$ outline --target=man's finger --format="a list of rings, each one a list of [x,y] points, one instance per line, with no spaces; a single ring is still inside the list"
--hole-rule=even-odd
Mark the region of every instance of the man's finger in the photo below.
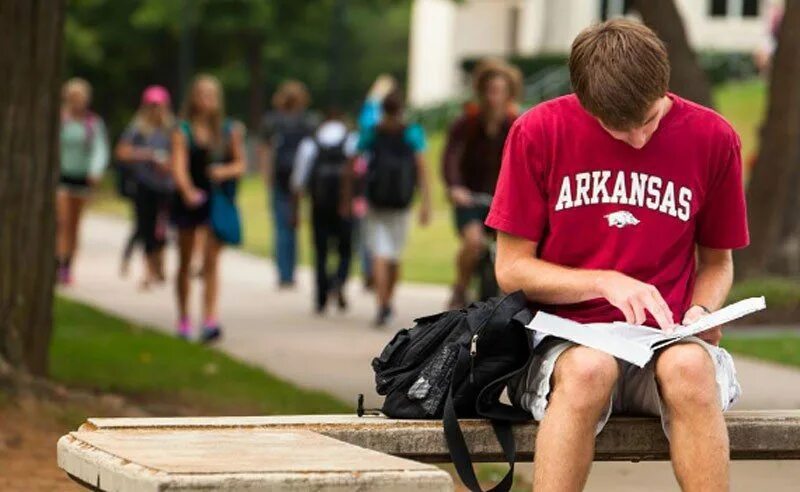
[[[634,316],[634,324],[640,325],[644,323],[646,320],[645,306],[637,299],[634,299],[631,303],[632,308]]]
[[[630,324],[635,324],[635,317],[632,309],[629,303],[624,302],[617,308],[621,310],[625,317],[626,322]]]
[[[653,296],[659,304],[666,314],[667,313],[671,313],[671,310],[668,304],[663,298],[660,292],[656,289],[653,292]]]
[[[648,310],[654,317],[659,326],[664,330],[668,332],[672,331],[674,325],[671,314],[664,313],[664,310],[654,297],[650,296],[645,299],[645,303]]]

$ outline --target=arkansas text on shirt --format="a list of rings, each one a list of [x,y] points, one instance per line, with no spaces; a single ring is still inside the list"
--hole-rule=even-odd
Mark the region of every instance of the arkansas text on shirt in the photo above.
[[[745,247],[749,241],[741,173],[740,140],[721,115],[670,93],[673,104],[648,143],[638,150],[611,137],[571,94],[536,106],[517,120],[508,137],[492,209],[486,223],[497,230],[538,242],[538,254],[542,259],[561,265],[578,268],[615,270],[656,286],[670,307],[678,323],[689,305],[695,278],[695,244],[711,248],[730,249]],[[548,307],[547,311],[580,322],[624,321],[624,314],[602,298],[581,303]],[[648,325],[657,326],[648,312]]]

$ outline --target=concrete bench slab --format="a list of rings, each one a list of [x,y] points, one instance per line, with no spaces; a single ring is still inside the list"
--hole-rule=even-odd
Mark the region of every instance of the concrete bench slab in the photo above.
[[[395,420],[379,417],[347,415],[313,415],[307,416],[253,417],[118,419],[89,419],[81,428],[102,431],[121,429],[179,429],[216,430],[231,428],[247,429],[270,428],[310,430],[339,440],[384,453],[429,463],[448,462],[450,458],[442,432],[441,422],[433,420]],[[732,458],[753,460],[800,459],[800,410],[770,411],[732,411],[725,414],[730,436]],[[597,439],[595,459],[599,461],[652,461],[669,459],[669,448],[658,419],[643,417],[613,417]],[[500,462],[503,458],[489,423],[483,420],[462,420],[462,427],[475,461]],[[537,424],[531,422],[515,426],[518,461],[532,461]]]
[[[89,487],[106,491],[217,490],[235,489],[292,491],[299,490],[340,491],[348,490],[425,491],[452,490],[453,484],[448,474],[430,465],[416,462],[449,462],[440,420],[394,420],[381,417],[359,417],[352,415],[314,415],[307,416],[251,417],[90,419],[77,431],[62,437],[58,444],[59,467]],[[731,458],[752,460],[800,459],[800,410],[730,412],[725,415],[731,441]],[[620,461],[665,460],[669,458],[668,444],[657,418],[613,417],[597,439],[595,459],[599,461]],[[498,462],[503,459],[489,423],[483,420],[461,420],[462,427],[475,461]],[[532,422],[515,426],[518,461],[532,461],[537,425]]]
[[[217,428],[212,431],[187,428],[170,428],[150,427],[137,429],[83,430],[62,437],[58,444],[59,466],[76,479],[88,487],[106,491],[220,490],[325,491],[375,490],[402,491],[452,491],[453,485],[450,476],[436,467],[366,449],[306,430],[298,429]]]

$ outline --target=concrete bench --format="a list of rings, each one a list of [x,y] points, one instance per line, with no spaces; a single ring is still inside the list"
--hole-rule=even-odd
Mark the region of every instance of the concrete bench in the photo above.
[[[344,415],[314,416],[183,418],[147,418],[89,419],[77,431],[64,436],[58,442],[58,465],[79,482],[92,489],[112,491],[223,489],[271,490],[409,490],[426,491],[453,490],[453,484],[448,474],[427,463],[449,462],[449,456],[439,421],[414,421]],[[800,459],[800,411],[743,411],[726,413],[730,436],[732,458],[753,460]],[[668,444],[656,418],[613,417],[597,440],[595,459],[599,461],[628,461],[665,460],[669,458]],[[462,420],[462,427],[476,461],[497,462],[503,459],[488,422],[480,420]],[[534,422],[515,426],[518,461],[532,461],[537,426]]]

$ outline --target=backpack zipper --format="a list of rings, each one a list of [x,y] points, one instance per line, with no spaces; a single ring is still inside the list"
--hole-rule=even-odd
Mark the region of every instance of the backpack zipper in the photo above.
[[[479,335],[476,331],[471,340],[470,349],[470,384],[474,383],[474,361],[477,354],[477,343]]]

